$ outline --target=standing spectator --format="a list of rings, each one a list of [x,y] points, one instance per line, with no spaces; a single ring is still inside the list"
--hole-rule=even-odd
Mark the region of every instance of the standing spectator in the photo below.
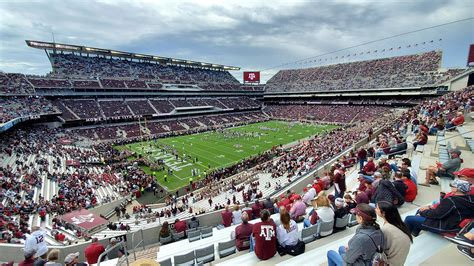
[[[271,215],[272,214],[274,213],[274,209],[273,202],[270,197],[267,197],[263,203],[263,207],[269,211]]]
[[[367,204],[357,204],[355,211],[357,220],[360,225],[356,230],[355,235],[349,240],[348,247],[340,246],[338,252],[331,250],[327,252],[328,262],[328,266],[359,265],[371,265],[373,256],[376,254],[377,248],[383,245],[383,234],[379,226],[376,222],[377,217],[374,208],[373,208]]]
[[[277,236],[278,244],[277,249],[280,255],[288,254],[292,254],[296,247],[298,243],[299,237],[298,231],[298,227],[296,223],[293,219],[290,219],[290,215],[286,212],[282,212],[284,213],[280,213],[280,219],[281,225],[278,226],[277,231]],[[299,252],[302,253],[300,249]]]
[[[335,166],[336,168],[334,171],[334,181],[335,193],[335,197],[338,198],[343,197],[344,194],[346,190],[345,174],[343,169],[342,169],[340,164],[336,164]]]
[[[84,250],[84,254],[86,258],[88,264],[96,264],[98,261],[99,256],[100,256],[105,250],[104,246],[100,243],[99,243],[97,238],[92,238],[92,241],[90,245]]]
[[[237,203],[234,207],[234,211],[232,213],[232,224],[235,225],[242,223],[242,212],[241,212],[238,204]]]
[[[261,210],[261,222],[254,224],[252,233],[254,238],[255,242],[254,248],[255,254],[259,259],[264,260],[270,259],[272,257],[276,254],[276,226],[274,222],[270,218],[270,213],[266,210]]]
[[[45,260],[48,249],[46,242],[46,232],[39,227],[37,226],[33,226],[31,230],[32,231],[31,235],[26,238],[24,249],[27,250],[35,250],[36,252],[35,256],[38,257],[43,257]]]
[[[459,224],[463,219],[474,217],[474,196],[469,194],[471,188],[469,182],[462,180],[456,180],[450,184],[453,196],[443,198],[435,209],[430,206],[419,208],[417,215],[409,216],[405,217],[405,222],[410,230],[411,234],[415,237],[419,235],[420,231],[424,230],[439,234],[447,232],[454,232],[460,229]]]
[[[235,228],[235,230],[231,236],[231,238],[235,239],[236,243],[236,247],[238,251],[246,250],[250,248],[250,239],[253,229],[253,224],[248,223],[249,219],[248,213],[243,211],[242,216],[242,223]]]
[[[377,204],[376,211],[377,215],[382,218],[384,222],[381,229],[384,236],[384,248],[388,261],[388,265],[404,265],[411,246],[406,243],[412,244],[413,240],[409,230],[401,218],[397,208],[391,203],[385,201],[381,201]]]
[[[357,160],[358,158],[360,168],[358,169],[362,170],[365,162],[367,159],[367,151],[362,147],[361,147],[357,154]]]
[[[230,206],[226,205],[224,211],[221,212],[222,222],[225,227],[227,227],[231,226],[232,222],[232,212],[230,212],[229,207]]]

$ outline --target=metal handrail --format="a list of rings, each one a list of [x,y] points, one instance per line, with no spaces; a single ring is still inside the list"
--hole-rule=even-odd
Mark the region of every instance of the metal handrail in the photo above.
[[[132,244],[134,260],[136,260],[136,250],[144,241],[143,229],[139,229],[139,231],[136,231],[132,234]],[[135,238],[135,234],[139,232],[140,232],[141,236],[141,240],[135,245],[134,246]],[[145,250],[145,245],[142,246],[143,250]]]
[[[100,266],[100,264],[104,256],[105,256],[108,254],[117,247],[120,246],[122,246],[124,249],[124,255],[128,266],[129,264],[128,254],[126,244],[124,241],[122,241],[118,243],[106,250],[102,253],[100,255],[98,259],[97,266]],[[121,259],[120,257],[119,260]]]

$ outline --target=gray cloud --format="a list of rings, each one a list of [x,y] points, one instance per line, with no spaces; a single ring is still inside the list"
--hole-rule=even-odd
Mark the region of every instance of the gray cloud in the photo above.
[[[104,0],[90,1],[54,0],[50,1],[0,1],[0,37],[0,67],[3,71],[42,74],[50,71],[49,63],[43,52],[26,47],[25,39],[51,40],[53,31],[57,42],[61,42],[100,47],[241,66],[245,70],[264,69],[376,39],[453,20],[474,16],[473,2],[468,0],[382,1],[223,1],[120,1]],[[310,62],[306,60],[301,64],[290,64],[284,68],[307,67],[317,64],[345,62],[339,56],[395,46],[403,46],[433,39],[443,38],[443,42],[393,52],[374,55],[383,57],[432,49],[441,49],[445,51],[444,64],[448,66],[465,66],[467,44],[474,42],[472,30],[474,23],[471,21],[393,39],[321,58],[322,62]],[[276,72],[277,68],[261,73],[265,80]],[[371,54],[352,58],[358,60],[373,58]],[[233,73],[240,79],[241,73]]]

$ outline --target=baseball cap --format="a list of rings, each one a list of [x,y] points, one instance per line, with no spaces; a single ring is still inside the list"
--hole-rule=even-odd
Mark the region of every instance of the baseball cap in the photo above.
[[[79,257],[80,253],[78,252],[74,253],[71,253],[67,255],[64,261],[64,263],[68,264],[73,262],[75,258]]]
[[[474,168],[464,168],[459,171],[454,172],[453,174],[457,176],[464,176],[470,178],[474,178]]]
[[[450,153],[454,153],[458,155],[458,156],[461,155],[461,151],[457,148],[453,148],[455,149],[451,149],[450,152]]]
[[[32,249],[25,249],[24,252],[24,257],[27,258],[28,258],[36,254],[36,250]]]
[[[469,193],[469,192],[471,189],[470,183],[466,181],[457,179],[452,182],[451,182],[450,186],[453,187],[457,188],[459,192],[461,192],[465,194]]]

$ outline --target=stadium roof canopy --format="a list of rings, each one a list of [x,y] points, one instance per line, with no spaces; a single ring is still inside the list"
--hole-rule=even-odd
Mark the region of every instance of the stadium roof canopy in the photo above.
[[[240,70],[240,67],[232,66],[228,66],[217,64],[180,59],[149,55],[136,53],[132,53],[114,50],[99,48],[59,43],[29,40],[25,40],[28,46],[33,48],[42,49],[53,52],[60,51],[70,52],[74,53],[93,54],[107,56],[140,60],[145,61],[151,61],[158,62],[164,64],[199,67],[202,68],[220,70]]]

